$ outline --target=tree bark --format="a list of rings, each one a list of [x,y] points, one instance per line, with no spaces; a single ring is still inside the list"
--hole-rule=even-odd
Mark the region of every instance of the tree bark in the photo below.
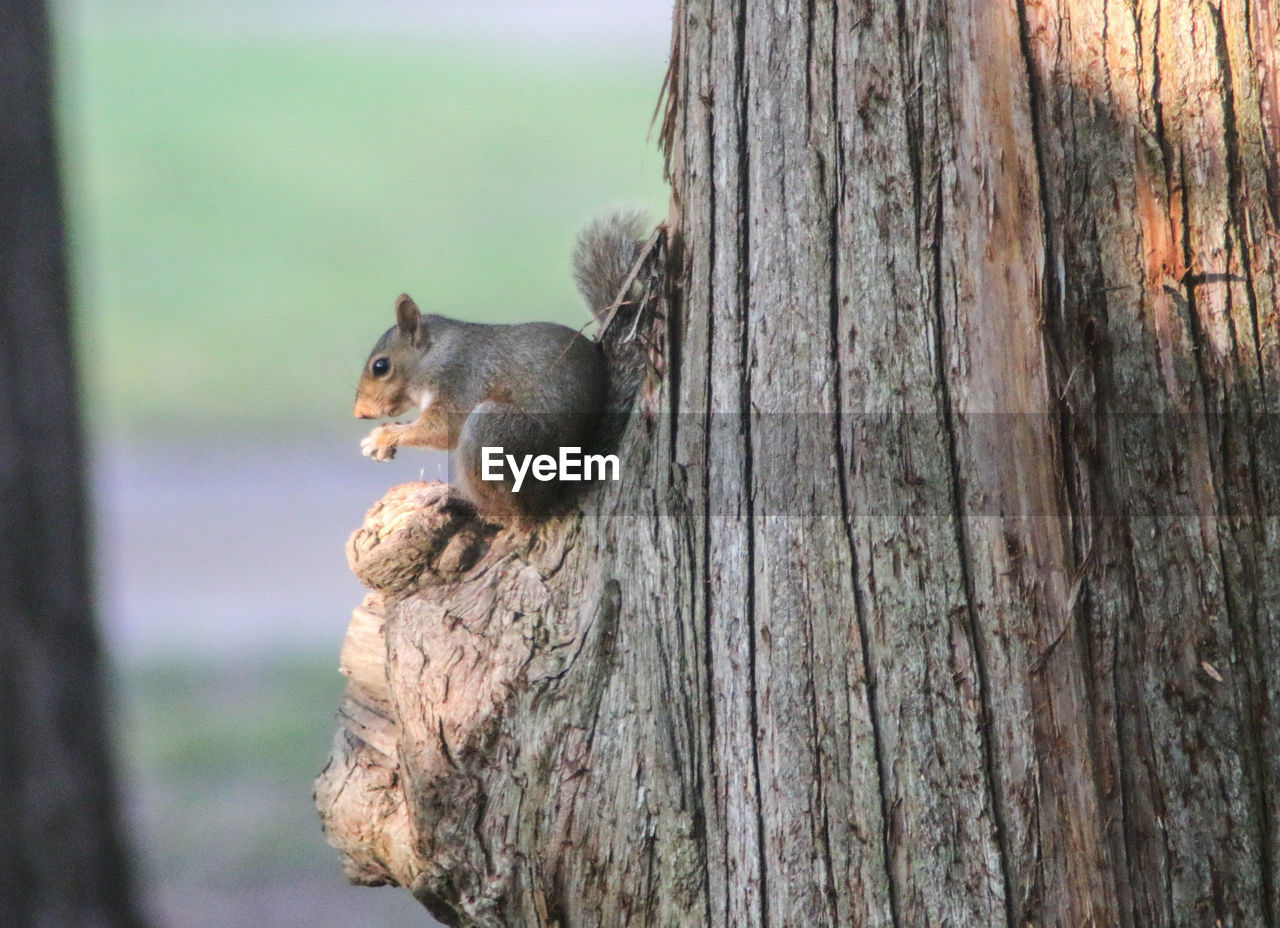
[[[678,2],[664,134],[673,189],[666,299],[648,317],[654,365],[624,445],[625,479],[537,536],[437,534],[447,496],[423,489],[389,497],[354,541],[355,569],[374,589],[364,627],[385,623],[385,650],[373,635],[371,685],[375,736],[348,720],[320,789],[331,834],[359,879],[407,884],[447,923],[463,925],[1271,925],[1279,918],[1276,796],[1280,743],[1271,723],[1280,670],[1280,395],[1280,284],[1280,7],[1274,1],[1207,4],[1080,2],[720,3]],[[470,555],[422,572],[423,538],[450,538]],[[393,586],[367,565],[393,549]]]
[[[24,0],[0,5],[0,311],[0,795],[0,924],[17,928],[130,928],[141,924],[131,897],[131,881],[118,831],[114,787],[104,717],[101,661],[90,592],[85,524],[85,494],[70,333],[62,220],[51,105],[50,54],[43,4]]]

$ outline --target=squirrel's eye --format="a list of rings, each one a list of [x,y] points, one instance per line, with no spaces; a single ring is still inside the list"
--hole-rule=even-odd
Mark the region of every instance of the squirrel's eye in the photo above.
[[[383,376],[389,372],[390,364],[388,357],[379,357],[372,362],[371,371],[375,376]]]

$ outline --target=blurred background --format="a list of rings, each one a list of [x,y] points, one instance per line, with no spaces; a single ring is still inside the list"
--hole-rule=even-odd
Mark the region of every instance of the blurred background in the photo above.
[[[369,506],[393,483],[443,474],[440,460],[410,450],[388,465],[361,458],[358,441],[370,428],[350,415],[356,377],[374,340],[392,321],[393,299],[406,290],[427,310],[477,321],[556,320],[578,328],[589,318],[573,290],[567,265],[575,231],[592,216],[616,206],[644,206],[658,219],[667,211],[659,154],[647,133],[667,61],[671,8],[666,2],[367,2],[343,5],[297,0],[59,0],[53,3],[59,126],[72,261],[76,333],[93,494],[98,602],[111,665],[116,753],[146,910],[159,928],[251,926],[413,926],[431,922],[404,890],[348,887],[311,804],[311,781],[326,760],[341,688],[336,661],[350,611],[363,595],[347,569],[342,546]]]

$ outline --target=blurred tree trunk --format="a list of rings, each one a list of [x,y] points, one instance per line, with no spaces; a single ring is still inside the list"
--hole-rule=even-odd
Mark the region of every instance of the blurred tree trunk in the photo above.
[[[1280,681],[1280,285],[1279,3],[1043,2],[760,3],[680,0],[666,136],[674,188],[670,296],[648,336],[656,369],[625,443],[625,482],[597,496],[585,519],[547,527],[536,540],[483,532],[425,489],[389,494],[351,544],[356,571],[374,591],[354,621],[343,661],[352,678],[332,765],[319,782],[322,812],[355,880],[403,882],[451,925],[1054,926],[1277,925],[1279,738],[1273,719]]]
[[[124,928],[139,925],[117,828],[114,787],[104,722],[102,673],[89,587],[82,460],[70,337],[64,247],[51,100],[51,62],[45,10],[39,0],[13,0],[0,5],[0,665],[0,924],[9,928]]]

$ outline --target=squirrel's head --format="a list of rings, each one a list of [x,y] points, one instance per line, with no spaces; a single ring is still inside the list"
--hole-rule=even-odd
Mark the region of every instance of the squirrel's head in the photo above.
[[[402,294],[396,302],[396,325],[387,330],[373,348],[363,369],[357,391],[354,413],[357,418],[370,419],[400,415],[417,404],[417,399],[410,395],[413,369],[429,348],[429,338],[425,320],[416,304],[407,294]]]

